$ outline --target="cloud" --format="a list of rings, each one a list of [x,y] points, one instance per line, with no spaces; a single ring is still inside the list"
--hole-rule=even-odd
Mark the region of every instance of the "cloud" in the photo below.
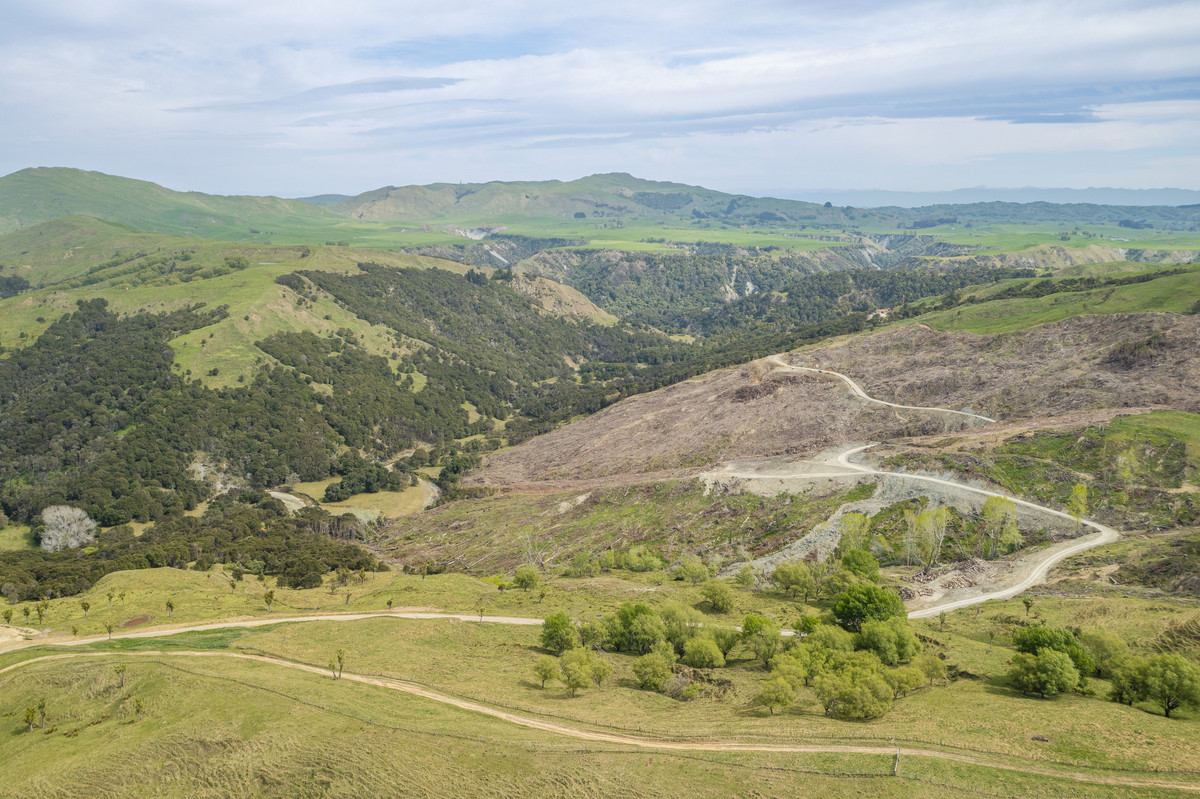
[[[347,98],[418,90],[443,88],[457,83],[461,80],[454,78],[406,76],[402,77],[373,78],[332,85],[320,86],[287,96],[264,100],[230,103],[216,103],[172,109],[179,111],[221,111],[292,108],[303,109],[330,101]]]
[[[12,171],[37,162],[77,165],[219,192],[317,193],[416,180],[569,177],[593,171],[626,171],[694,183],[728,181],[749,192],[758,184],[950,188],[991,182],[1066,185],[1108,183],[1118,174],[1130,185],[1200,184],[1191,136],[1200,117],[1200,7],[1195,2],[1000,0],[983,5],[927,0],[828,3],[763,0],[734,6],[714,0],[617,1],[583,6],[546,0],[464,1],[435,12],[426,4],[372,0],[357,3],[197,0],[181,6],[137,0],[98,0],[64,14],[49,3],[9,0],[0,39],[0,171]]]

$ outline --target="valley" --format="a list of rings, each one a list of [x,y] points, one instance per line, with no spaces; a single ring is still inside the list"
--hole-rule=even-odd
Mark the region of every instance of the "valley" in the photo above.
[[[177,193],[148,183],[71,170],[28,170],[0,179],[0,569],[0,706],[10,795],[285,795],[301,771],[317,796],[386,792],[401,781],[419,795],[781,794],[800,781],[829,796],[1184,796],[1200,792],[1200,616],[1196,558],[1200,511],[1200,250],[1195,209],[1003,203],[866,210],[744,196],[611,174],[570,181],[393,187],[314,202]],[[48,507],[75,507],[92,524],[78,545],[46,551]]]

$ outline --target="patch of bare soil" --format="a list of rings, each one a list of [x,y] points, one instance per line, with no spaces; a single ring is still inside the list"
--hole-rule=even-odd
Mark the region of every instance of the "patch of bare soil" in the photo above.
[[[144,615],[127,620],[121,626],[125,628],[130,628],[140,626],[149,623],[152,617]]]
[[[923,325],[905,325],[873,334],[853,336],[804,348],[791,355],[791,363],[840,371],[853,377],[872,396],[901,404],[964,408],[1001,419],[1062,415],[1105,408],[1161,407],[1200,413],[1200,316],[1143,313],[1094,316],[1081,316],[1020,331],[987,335],[956,331],[942,333]],[[1116,357],[1115,349],[1119,344],[1135,345],[1159,336],[1154,346],[1145,348],[1133,362]]]
[[[847,441],[883,440],[902,436],[941,433],[962,428],[964,421],[937,412],[898,410],[857,399],[841,381],[829,376],[792,373],[777,369],[764,359],[739,367],[719,371],[623,401],[595,415],[529,441],[509,451],[490,456],[469,484],[526,489],[535,482],[558,481],[573,487],[626,481],[655,472],[661,477],[684,475],[711,464],[749,456],[786,455],[802,458]]]

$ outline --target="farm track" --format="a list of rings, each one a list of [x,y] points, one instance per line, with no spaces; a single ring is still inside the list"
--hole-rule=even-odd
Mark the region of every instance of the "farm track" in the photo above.
[[[850,754],[929,758],[956,762],[985,768],[1026,773],[1086,783],[1200,793],[1200,785],[1120,776],[1097,775],[1030,765],[1028,761],[1010,762],[976,755],[922,748],[833,744],[770,744],[730,741],[680,741],[589,730],[513,713],[443,693],[412,681],[342,672],[340,679],[401,692],[523,727],[578,740],[663,751],[706,752],[756,752],[802,754]],[[249,661],[325,676],[329,669],[257,654],[207,651],[174,652],[144,651],[131,653],[73,653],[42,656],[0,668],[0,675],[37,663],[78,658],[131,657],[229,658]]]
[[[1066,520],[1075,520],[1069,514],[1012,496],[937,477],[879,470],[851,462],[850,458],[876,445],[866,443],[843,450],[831,461],[801,461],[778,468],[768,474],[761,471],[738,471],[729,467],[712,474],[741,479],[771,478],[800,480],[855,477],[863,475],[923,482],[954,490],[990,497],[1009,499],[1017,505]],[[909,612],[909,618],[923,618],[992,600],[1010,598],[1045,580],[1051,568],[1065,559],[1092,548],[1117,541],[1121,534],[1111,527],[1082,518],[1078,523],[1094,530],[1095,534],[1054,545],[1018,567],[1010,578],[1017,578],[1015,582],[998,589],[981,589],[968,596],[917,608]],[[970,417],[985,423],[993,423],[998,420],[965,411],[931,407],[900,405],[871,397],[850,377],[834,371],[789,365],[779,354],[766,360],[779,369],[832,376],[845,382],[856,396],[864,400],[899,409],[946,413]]]

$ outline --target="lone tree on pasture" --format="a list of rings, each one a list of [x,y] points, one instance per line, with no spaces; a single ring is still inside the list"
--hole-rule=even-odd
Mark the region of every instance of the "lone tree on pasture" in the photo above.
[[[1027,618],[1035,601],[1032,597],[1027,596],[1022,599],[1022,603],[1025,608],[1025,614]]]
[[[85,614],[85,619],[87,619],[88,615],[91,605],[87,600],[80,601],[80,605]]]
[[[3,617],[6,625],[10,625],[12,620],[13,614],[13,610],[10,608],[6,608],[3,612]]]
[[[393,604],[393,599],[389,598],[386,603],[387,607],[389,611],[392,610]]]
[[[116,595],[114,591],[109,590],[106,595],[108,602],[109,609],[111,609],[112,604],[113,600]]]
[[[553,656],[547,655],[542,655],[535,663],[533,667],[534,675],[540,682],[542,688],[544,689],[547,681],[555,679],[558,674],[558,662]]]
[[[271,612],[272,606],[275,600],[275,594],[274,590],[269,590],[264,593],[264,602],[266,606],[268,612]]]
[[[44,599],[37,603],[36,608],[36,613],[37,611],[39,625],[44,623],[46,617],[49,609],[49,604],[48,600]]]
[[[125,680],[126,664],[118,664],[114,666],[114,673],[119,677],[119,687],[123,689],[125,684]]]
[[[25,709],[24,720],[28,727],[29,732],[32,733],[34,729],[34,725],[37,715],[36,708],[29,706]]]
[[[108,634],[108,638],[111,639],[114,626],[112,621],[107,621],[103,624]]]
[[[175,607],[172,599],[168,599],[165,604],[165,608],[167,609],[169,617],[173,617],[173,611]]]
[[[344,663],[346,654],[344,649],[340,648],[336,651],[337,669],[337,678],[341,679],[344,668]]]
[[[22,610],[26,624],[28,624],[31,611],[30,607],[27,605],[23,605]]]
[[[39,726],[42,730],[45,728],[47,709],[47,701],[44,697],[38,700],[37,710],[39,721]]]
[[[97,525],[83,510],[70,506],[61,505],[47,507],[42,511],[43,530],[41,534],[41,547],[49,551],[58,551],[65,548],[80,547],[94,542]]]
[[[539,578],[537,571],[533,566],[527,564],[521,566],[516,570],[513,582],[514,585],[526,591],[537,586]]]
[[[1200,708],[1200,669],[1179,655],[1168,653],[1164,653],[1147,658],[1139,667],[1140,684],[1146,698],[1162,708],[1166,717],[1170,718],[1172,710],[1183,707]]]
[[[140,698],[134,698],[135,707],[135,711],[138,718],[140,721],[143,717],[144,713],[144,701]]]

